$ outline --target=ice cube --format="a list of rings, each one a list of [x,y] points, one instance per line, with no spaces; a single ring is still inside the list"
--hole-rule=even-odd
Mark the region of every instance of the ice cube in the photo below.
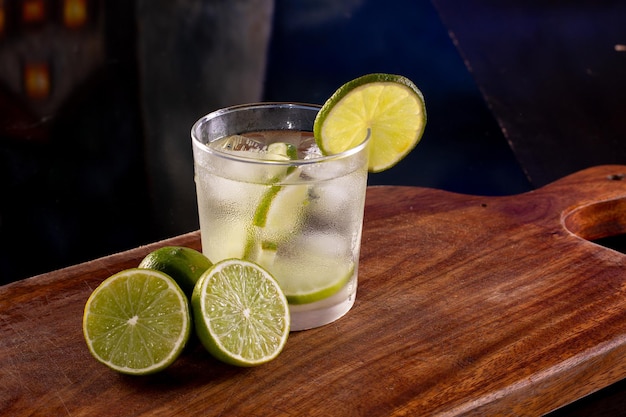
[[[260,141],[247,136],[239,135],[232,135],[221,141],[220,145],[220,150],[226,152],[230,152],[234,153],[244,151],[259,152],[263,152],[266,148],[264,143]]]
[[[322,157],[323,155],[321,151],[314,142],[313,144],[310,144],[307,148],[302,151],[303,159],[307,160]]]

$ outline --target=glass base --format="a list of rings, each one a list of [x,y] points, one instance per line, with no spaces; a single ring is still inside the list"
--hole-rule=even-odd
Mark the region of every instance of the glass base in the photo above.
[[[355,302],[356,294],[354,293],[341,302],[327,307],[322,307],[315,309],[304,309],[305,305],[290,306],[291,322],[291,331],[298,331],[310,329],[322,326],[333,322],[342,317],[351,309]]]

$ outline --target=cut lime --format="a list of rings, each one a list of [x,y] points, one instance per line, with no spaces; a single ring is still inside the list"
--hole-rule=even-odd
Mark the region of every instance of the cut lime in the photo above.
[[[314,122],[314,134],[319,148],[326,155],[341,153],[362,143],[369,134],[370,140],[369,162],[368,166],[369,172],[378,172],[388,169],[404,158],[420,141],[426,125],[426,111],[423,95],[413,82],[405,77],[398,75],[376,73],[366,75],[350,81],[339,88],[323,105]]]
[[[266,228],[268,233],[281,235],[293,231],[301,221],[303,216],[302,210],[308,205],[308,198],[309,186],[305,184],[294,184],[290,185],[272,185],[262,198],[260,203],[255,213],[253,222],[255,226]]]
[[[296,160],[298,158],[297,149],[293,144],[282,142],[277,142],[269,144],[264,155],[267,160],[282,161]],[[292,172],[297,167],[293,166],[288,166],[286,169],[282,168],[274,169],[277,171],[277,175],[271,179],[271,182],[278,182],[286,175]]]
[[[276,161],[276,164],[250,164],[244,165],[238,164],[239,177],[251,182],[266,183],[272,183],[278,181],[287,174],[293,171],[294,167],[284,163],[287,161],[297,159],[297,149],[295,145],[285,142],[277,142],[265,145],[266,138],[260,133],[247,133],[243,135],[233,135],[222,138],[210,143],[210,147],[225,153],[230,154],[237,158],[241,158],[262,161]]]
[[[287,301],[278,284],[271,274],[256,264],[248,261],[233,259],[227,259],[215,264],[200,277],[192,296],[192,304],[195,320],[196,333],[207,350],[218,359],[227,363],[240,366],[256,366],[274,359],[282,350],[289,336],[290,318]]]
[[[197,281],[203,272],[207,270],[212,264],[210,260],[200,252],[188,247],[176,246],[167,246],[155,250],[147,255],[139,264],[139,268],[153,269],[164,272],[173,278],[183,290],[186,295],[190,296]]]
[[[263,267],[271,270],[278,246],[293,238],[301,230],[307,207],[309,203],[309,186],[303,185],[273,185],[264,196],[256,211],[253,221],[254,227],[250,230],[243,258],[256,262]]]
[[[93,291],[85,306],[83,318],[83,333],[90,352],[100,362],[121,373],[137,375],[149,374],[162,370],[174,362],[181,353],[190,335],[191,319],[188,301],[183,292],[173,279],[163,272],[144,269],[130,269],[118,273],[106,279]]]
[[[309,202],[309,185],[299,183],[300,172],[289,171],[283,178],[276,178],[281,182],[269,186],[262,196],[253,216],[253,226],[249,231],[243,258],[259,263],[265,268],[271,268],[271,265],[263,255],[264,246],[270,245],[275,253],[277,246],[296,234],[300,230],[305,214],[305,210]],[[274,143],[270,147],[274,146],[274,152],[282,152],[296,158],[296,149],[292,144]]]
[[[297,152],[297,148],[293,144],[281,142],[276,142],[269,145],[267,149],[267,154],[269,159],[280,160],[296,160],[298,157]]]
[[[288,168],[284,176],[276,178],[276,182],[281,182],[281,184],[271,185],[264,194],[255,212],[253,223],[256,226],[265,228],[272,233],[276,233],[289,232],[294,230],[295,225],[302,217],[301,212],[302,208],[306,203],[308,199],[308,186],[305,184],[298,184],[300,173]],[[280,142],[276,143],[272,143],[268,148],[268,153],[274,155],[283,155],[291,160],[297,159],[297,150],[294,145]],[[290,168],[296,169],[292,165]]]
[[[305,304],[321,300],[333,295],[343,288],[353,275],[355,266],[352,257],[351,251],[342,244],[343,240],[339,236],[322,234],[302,236],[290,246],[281,251],[277,252],[272,260],[272,272],[277,280],[290,304]],[[261,252],[267,257],[270,251],[267,249]]]
[[[299,268],[295,265],[282,264],[285,268],[277,267],[275,262],[276,276],[285,276],[286,278],[280,286],[284,288],[285,296],[290,304],[307,304],[325,299],[335,294],[344,287],[352,276],[354,271],[353,264],[341,265],[336,269],[329,268],[323,264],[312,264],[305,269]]]

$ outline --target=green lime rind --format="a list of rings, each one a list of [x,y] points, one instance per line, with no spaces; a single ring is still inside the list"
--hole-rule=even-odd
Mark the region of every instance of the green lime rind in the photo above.
[[[279,156],[283,159],[290,160],[294,160],[298,159],[297,149],[295,145],[289,143],[283,142],[275,142],[268,145],[267,152],[268,156]]]
[[[268,186],[267,190],[263,193],[254,212],[252,220],[252,227],[248,228],[242,258],[256,262],[260,261],[257,257],[259,245],[263,242],[271,242],[275,245],[282,243],[300,230],[305,214],[305,209],[309,202],[309,184],[297,184],[300,173],[287,170],[284,176],[275,178]],[[297,150],[294,145],[280,142],[270,145],[275,155],[287,154],[292,159],[297,158]],[[263,265],[263,266],[271,269],[271,265]]]
[[[131,375],[147,375],[161,371],[169,366],[180,356],[190,337],[192,319],[188,299],[175,281],[168,275],[159,271],[134,268],[119,272],[106,279],[92,292],[85,305],[82,326],[84,338],[92,356],[101,363],[118,372]]]
[[[267,215],[269,211],[273,201],[277,194],[283,187],[279,185],[272,185],[265,193],[262,197],[260,202],[254,214],[253,221],[253,225],[260,227],[265,227],[267,220]]]
[[[271,274],[255,263],[237,259],[228,259],[216,263],[201,276],[194,290],[191,302],[194,318],[196,333],[201,342],[210,354],[219,360],[229,364],[244,367],[258,366],[276,358],[285,346],[290,331],[290,316],[287,301],[278,284]]]
[[[290,143],[282,142],[276,142],[268,145],[266,155],[267,158],[271,160],[276,160],[280,161],[285,160],[287,161],[292,160],[298,160],[298,152],[296,146]],[[296,168],[296,166],[290,165],[284,171],[284,172],[277,175],[268,182],[270,183],[279,182],[287,175],[293,172]]]
[[[139,268],[151,269],[161,271],[172,277],[183,290],[187,296],[190,296],[197,281],[204,271],[205,271],[213,264],[205,255],[198,251],[191,248],[180,246],[166,246],[157,249],[147,255],[139,264]]]
[[[261,198],[260,202],[255,211],[253,218],[253,226],[265,227],[267,221],[268,213],[276,196],[285,186],[275,184],[283,180],[291,174],[296,167],[294,166],[289,166],[283,175],[279,176],[271,180],[269,189],[265,192]],[[283,157],[289,160],[293,160],[297,159],[297,148],[292,144],[281,142],[277,142],[269,145],[267,150],[268,155]]]
[[[341,153],[362,143],[366,137],[370,137],[370,159],[368,168],[370,172],[380,172],[390,168],[396,164],[412,151],[422,138],[427,120],[426,109],[423,94],[412,81],[401,75],[378,73],[365,75],[345,83],[327,100],[320,110],[314,122],[313,130],[317,145],[324,155]],[[365,92],[382,86],[393,87],[403,86],[390,91],[398,92],[392,95],[393,100],[389,100],[389,94],[373,95],[366,95]],[[353,105],[345,106],[348,100],[357,97],[358,106]],[[412,100],[402,101],[405,96],[411,96]],[[329,129],[329,121],[333,122],[333,127]],[[388,140],[391,136],[395,140]]]
[[[348,282],[351,278],[354,272],[353,267],[348,273],[327,287],[308,293],[296,293],[286,294],[286,297],[289,303],[295,305],[306,304],[322,300],[332,296],[341,290]]]

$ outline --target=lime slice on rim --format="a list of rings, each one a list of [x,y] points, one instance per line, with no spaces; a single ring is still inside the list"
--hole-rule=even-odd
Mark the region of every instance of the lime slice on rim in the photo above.
[[[203,272],[207,270],[212,264],[210,260],[200,252],[188,247],[176,246],[166,246],[157,249],[147,255],[140,263],[138,267],[142,268],[162,271],[174,279],[188,297],[190,296],[197,281]]]
[[[226,259],[215,264],[200,277],[192,296],[192,305],[195,321],[196,332],[203,345],[217,359],[230,364],[249,367],[265,363],[275,358],[282,350],[288,338],[290,327],[290,316],[287,301],[278,284],[271,274],[256,264],[248,261],[233,259]]]
[[[370,172],[379,172],[388,169],[404,158],[420,141],[426,125],[426,111],[423,95],[413,82],[403,76],[390,74],[375,73],[363,76],[348,82],[339,88],[323,105],[314,122],[314,134],[318,146],[325,155],[337,154],[357,146],[370,134],[370,147],[368,168]]]
[[[173,363],[181,353],[190,335],[191,319],[188,301],[181,289],[171,277],[160,271],[136,268],[123,271],[113,275],[102,282],[92,293],[86,303],[83,318],[83,333],[90,352],[98,361],[119,372],[134,375],[150,374],[164,369]]]

